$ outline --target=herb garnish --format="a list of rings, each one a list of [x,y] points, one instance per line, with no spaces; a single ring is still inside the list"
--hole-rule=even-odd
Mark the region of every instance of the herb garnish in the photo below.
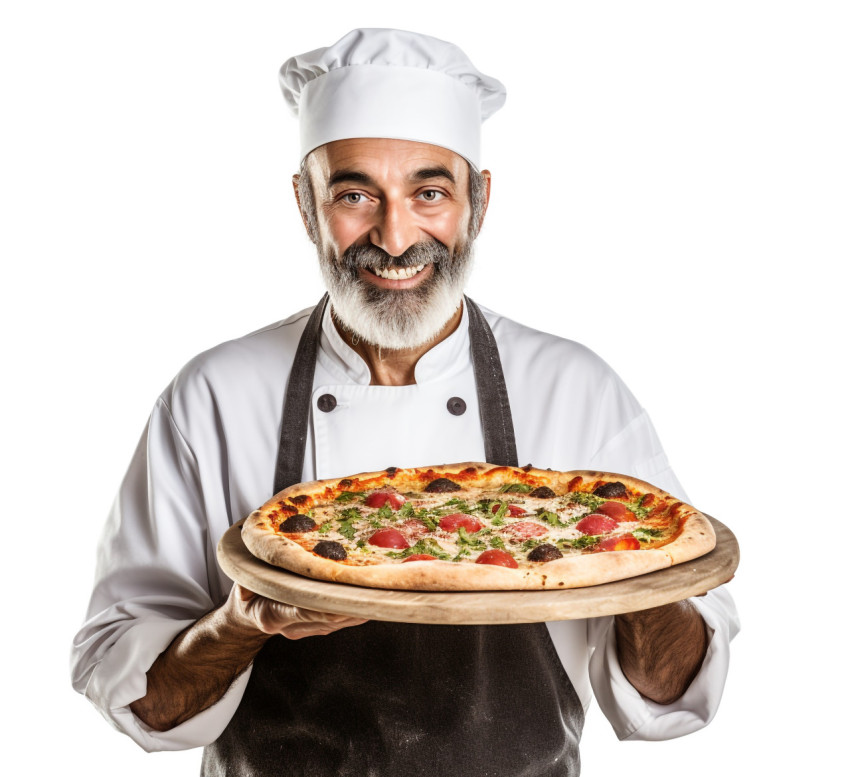
[[[527,493],[534,489],[529,484],[516,483],[503,484],[499,489],[499,493]]]

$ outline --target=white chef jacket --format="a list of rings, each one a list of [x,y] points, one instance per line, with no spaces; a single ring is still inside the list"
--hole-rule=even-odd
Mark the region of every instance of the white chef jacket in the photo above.
[[[72,652],[73,684],[117,727],[148,751],[182,749],[205,745],[217,739],[238,707],[251,670],[242,673],[217,704],[169,731],[156,733],[133,715],[128,705],[146,693],[146,672],[178,633],[225,599],[232,584],[216,563],[215,546],[227,528],[266,501],[272,493],[284,393],[296,348],[311,309],[247,336],[218,346],[191,361],[160,396],[121,487],[100,543],[96,579],[86,622],[76,637]],[[416,366],[414,386],[371,386],[369,366],[340,338],[327,309],[325,313],[314,381],[303,480],[322,479],[387,468],[484,460],[484,443],[470,353],[467,311],[456,331],[422,356]],[[498,344],[513,416],[519,462],[558,470],[593,469],[630,474],[653,483],[685,500],[646,413],[614,372],[592,352],[576,343],[533,330],[482,308]],[[692,600],[709,627],[711,639],[700,673],[680,701],[661,706],[645,699],[626,681],[617,661],[612,617],[548,623],[554,646],[586,710],[593,692],[620,739],[668,739],[706,726],[717,710],[728,667],[729,641],[739,629],[734,605],[724,588]],[[468,409],[460,417],[447,411],[447,400],[462,397]],[[331,393],[337,405],[330,413],[318,410],[317,399]]]

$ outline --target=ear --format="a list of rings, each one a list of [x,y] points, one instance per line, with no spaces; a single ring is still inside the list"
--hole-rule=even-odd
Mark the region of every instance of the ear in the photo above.
[[[295,174],[292,178],[293,189],[297,205],[306,231],[311,242],[315,244],[317,241],[315,231],[306,214],[301,201],[299,185],[300,181],[300,174]]]
[[[484,205],[480,216],[478,226],[477,224],[476,237],[477,237],[481,230],[484,222],[484,220],[489,204],[491,189],[491,175],[490,171],[485,169],[480,172],[485,181],[486,190],[485,192]]]

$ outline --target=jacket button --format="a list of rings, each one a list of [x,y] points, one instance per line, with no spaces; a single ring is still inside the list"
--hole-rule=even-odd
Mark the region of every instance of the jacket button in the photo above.
[[[464,400],[459,397],[451,397],[447,403],[447,409],[452,415],[459,416],[465,413],[467,406]]]
[[[319,397],[317,401],[317,406],[320,411],[328,413],[334,410],[337,404],[336,398],[330,394],[324,394]]]

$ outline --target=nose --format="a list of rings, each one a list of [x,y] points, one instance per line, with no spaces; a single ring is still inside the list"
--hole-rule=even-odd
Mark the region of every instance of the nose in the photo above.
[[[370,232],[370,242],[388,253],[391,257],[398,257],[420,240],[420,231],[413,214],[408,210],[403,201],[387,200],[379,213],[378,219]]]

